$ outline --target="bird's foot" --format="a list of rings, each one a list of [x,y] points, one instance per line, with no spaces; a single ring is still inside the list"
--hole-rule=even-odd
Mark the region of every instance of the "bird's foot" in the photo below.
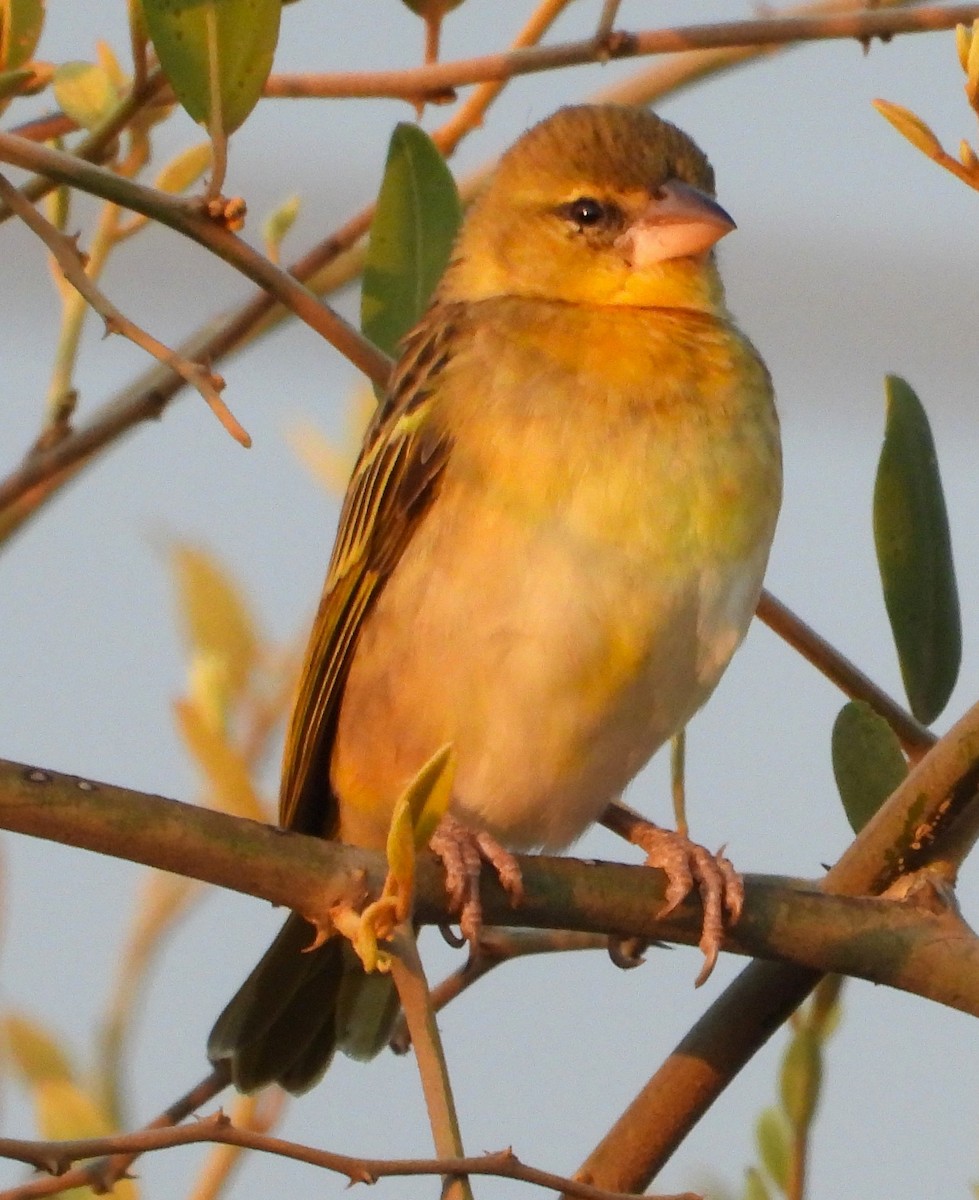
[[[700,894],[704,915],[699,947],[705,960],[694,986],[699,986],[706,981],[715,966],[722,943],[726,924],[735,924],[741,915],[744,897],[743,880],[721,850],[714,854],[682,834],[661,828],[651,823],[641,821],[630,831],[629,840],[646,853],[646,865],[662,869],[667,875],[666,903],[660,915],[665,916],[674,911],[696,886]]]
[[[479,884],[483,861],[488,863],[496,873],[513,906],[519,905],[523,895],[523,883],[520,869],[515,857],[487,833],[471,830],[451,815],[445,815],[430,841],[430,848],[442,862],[446,873],[446,890],[452,908],[458,915],[460,929],[464,938],[473,947],[477,946],[482,928],[482,908],[479,893]]]

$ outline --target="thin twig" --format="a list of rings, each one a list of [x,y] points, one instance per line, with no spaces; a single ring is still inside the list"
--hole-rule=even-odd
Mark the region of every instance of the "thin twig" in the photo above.
[[[477,951],[470,954],[463,966],[452,972],[431,989],[432,1008],[437,1013],[498,966],[521,957],[587,950],[608,951],[608,939],[606,935],[565,930],[513,930],[496,927],[483,927]],[[406,1054],[411,1045],[411,1037],[402,1014],[396,1025],[389,1042],[390,1048],[397,1054]]]
[[[891,726],[911,760],[916,763],[935,745],[937,738],[834,647],[766,589],[758,600],[757,615],[770,628],[851,698],[865,701]]]
[[[6,1152],[11,1146],[0,1141],[0,1155],[28,1163],[39,1170],[58,1172],[53,1178],[39,1178],[0,1192],[0,1200],[31,1200],[35,1197],[54,1195],[75,1187],[92,1186],[98,1195],[111,1191],[115,1182],[126,1177],[133,1161],[143,1152],[144,1148],[118,1139],[160,1136],[164,1138],[189,1116],[215,1098],[230,1082],[230,1071],[224,1064],[214,1068],[212,1072],[136,1133],[110,1136],[90,1155],[62,1156],[55,1148],[57,1143],[37,1143],[41,1153],[36,1157]],[[97,1155],[101,1157],[82,1166],[69,1167],[70,1162]]]
[[[257,1095],[238,1095],[233,1101],[230,1117],[233,1127],[251,1130],[261,1135],[267,1135],[275,1128],[282,1116],[288,1100],[287,1094],[281,1088],[266,1088]],[[240,1162],[247,1147],[227,1143],[216,1145],[206,1159],[185,1200],[218,1200],[226,1188],[231,1173]]]
[[[316,297],[293,276],[276,266],[249,244],[202,212],[199,205],[138,183],[64,153],[0,132],[0,160],[26,169],[41,172],[58,183],[77,188],[148,216],[194,241],[228,263],[265,290],[338,349],[374,382],[385,381],[390,370],[390,360],[331,308]]]
[[[337,1154],[232,1125],[224,1114],[219,1112],[190,1125],[73,1141],[49,1142],[8,1138],[0,1139],[0,1155],[49,1171],[58,1169],[63,1163],[97,1155],[109,1154],[133,1161],[139,1154],[180,1146],[213,1143],[241,1146],[327,1169],[346,1177],[352,1183],[374,1184],[379,1178],[451,1175],[477,1175],[512,1179],[551,1190],[558,1189],[581,1200],[630,1200],[630,1194],[612,1192],[523,1164],[510,1149],[466,1158],[430,1159],[369,1159]],[[0,1200],[24,1200],[28,1197],[54,1194],[76,1184],[77,1176],[85,1176],[80,1182],[91,1182],[93,1177],[84,1175],[89,1168],[78,1168],[58,1176],[0,1192]],[[689,1193],[658,1200],[700,1200]]]
[[[876,9],[853,13],[835,13],[814,17],[783,17],[683,26],[667,29],[630,32],[620,31],[598,43],[594,37],[551,46],[497,53],[454,62],[443,62],[406,70],[340,73],[280,73],[269,78],[264,94],[277,98],[320,97],[392,97],[412,100],[445,94],[448,89],[611,59],[619,59],[717,48],[768,47],[800,42],[851,39],[866,43],[873,39],[946,30],[979,18],[979,4],[881,11]]]
[[[89,135],[73,148],[72,155],[84,161],[100,162],[107,147],[113,144],[116,137],[143,107],[157,96],[165,81],[162,71],[158,68],[140,83],[135,83],[132,89]],[[57,182],[42,174],[26,183],[20,190],[23,197],[32,202],[36,202],[51,191]],[[9,218],[13,210],[8,206],[0,206],[0,223]]]
[[[5,514],[8,528],[19,528],[98,452],[144,421],[156,419],[180,389],[182,381],[172,373],[160,370],[138,379],[100,409],[88,423],[43,452],[35,455],[0,483],[0,514]],[[595,100],[620,103],[648,103],[710,74],[744,64],[761,54],[775,52],[779,47],[683,52],[596,94]],[[333,291],[354,277],[361,268],[361,256],[353,248],[369,227],[375,207],[370,204],[290,265],[287,272],[319,293]],[[241,307],[193,335],[180,347],[183,354],[216,363],[263,330],[272,327],[275,314],[283,312],[274,296],[261,290]],[[432,135],[444,153],[450,153],[468,127],[455,116]],[[551,9],[540,8],[541,23],[532,29],[530,21],[519,37],[539,38],[561,0],[550,0]],[[486,166],[468,176],[459,187],[464,199],[470,198],[488,172]],[[803,6],[799,13],[822,13],[827,7],[824,2]],[[899,6],[908,0],[881,0]],[[341,270],[337,260],[347,254]]]
[[[459,1159],[465,1156],[446,1060],[412,924],[409,920],[396,928],[392,940],[391,972],[415,1049],[415,1055],[437,1156],[442,1159]],[[443,1200],[474,1200],[467,1175],[448,1172],[443,1181]]]
[[[172,370],[201,395],[227,432],[246,448],[251,445],[251,438],[230,411],[220,395],[223,380],[200,363],[185,358],[165,345],[122,313],[95,284],[87,272],[76,245],[50,222],[0,173],[0,196],[48,248],[66,278],[91,307],[103,317],[107,334],[116,333],[130,340]]]

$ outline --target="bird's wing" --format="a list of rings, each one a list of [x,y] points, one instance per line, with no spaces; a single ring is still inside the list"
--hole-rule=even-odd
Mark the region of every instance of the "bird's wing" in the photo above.
[[[329,783],[330,759],[343,687],[362,622],[412,536],[435,493],[449,449],[449,438],[432,421],[431,395],[449,354],[455,329],[454,305],[435,306],[407,337],[387,395],[371,422],[347,490],[323,595],[312,630],[286,743],[280,795],[279,821],[283,827],[327,837],[336,832],[338,811]]]

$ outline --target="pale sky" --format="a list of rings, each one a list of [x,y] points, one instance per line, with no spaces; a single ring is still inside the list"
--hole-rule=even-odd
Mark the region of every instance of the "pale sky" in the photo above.
[[[946,728],[979,694],[975,596],[979,590],[975,409],[977,196],[907,145],[870,107],[878,95],[915,109],[951,148],[976,134],[950,32],[861,47],[847,42],[804,48],[703,84],[659,106],[706,149],[716,168],[719,198],[740,225],[720,253],[732,307],[773,370],[783,421],[787,491],[767,585],[896,695],[901,692],[873,558],[869,507],[883,424],[883,375],[904,374],[929,409],[947,491],[965,620],[963,677],[938,730]],[[169,711],[185,680],[163,547],[171,536],[208,545],[244,583],[265,626],[278,637],[294,636],[316,607],[337,509],[297,463],[284,433],[300,417],[340,436],[354,374],[305,327],[275,334],[223,366],[228,401],[255,441],[247,453],[231,442],[196,398],[185,398],[157,425],[141,429],[78,480],[0,556],[0,721],[3,756],[190,800],[198,789]],[[569,1175],[677,1040],[742,965],[725,956],[708,986],[694,993],[695,951],[653,951],[643,969],[623,974],[600,955],[511,964],[447,1011],[441,1021],[469,1150],[512,1147],[523,1160]],[[813,1143],[812,1197],[964,1196],[979,1172],[976,1130],[979,1041],[970,1018],[888,990],[854,982],[845,991],[843,1023],[828,1052],[824,1106]],[[817,876],[849,841],[831,774],[828,736],[842,698],[766,630],[756,625],[711,703],[690,727],[688,784],[693,834],[749,871]],[[1,1001],[50,1023],[83,1061],[101,1012],[139,871],[130,865],[12,836],[5,838],[4,986]],[[285,251],[295,253],[355,212],[376,187],[393,121],[412,118],[404,103],[267,102],[233,140],[229,189],[247,196],[255,237],[262,215],[294,190],[303,194],[304,211]],[[205,1072],[204,1041],[213,1018],[264,948],[282,916],[256,900],[222,893],[200,907],[163,954],[137,1032],[131,1084],[135,1118],[148,1119]],[[430,1140],[412,1060],[385,1055],[370,1065],[338,1060],[320,1087],[292,1105],[281,1134],[354,1154],[429,1156]],[[54,335],[52,292],[39,246],[5,226],[0,275],[9,300],[0,345],[2,471],[14,467],[36,431]],[[114,299],[160,336],[176,340],[250,289],[228,268],[157,232],[118,256],[105,281]],[[422,40],[418,21],[393,0],[347,6],[309,1],[286,7],[277,68],[296,70],[414,63]],[[775,1097],[778,1035],[694,1132],[657,1182],[658,1191],[699,1187],[714,1176],[739,1193],[743,1168],[754,1160],[753,1119]],[[638,69],[621,63],[517,80],[458,156],[461,171],[479,165],[543,115]],[[42,58],[92,57],[97,36],[125,52],[122,0],[78,0],[52,7]],[[445,59],[494,48],[531,6],[471,0],[445,24]],[[86,412],[145,367],[140,352],[117,341],[101,342],[94,322],[78,378]],[[253,1158],[230,1195],[344,1195],[344,1181],[299,1165]],[[748,6],[623,3],[623,28],[748,14]],[[147,1195],[181,1196],[203,1155],[197,1149],[142,1160]],[[663,763],[653,763],[626,798],[658,821],[670,819]],[[577,0],[552,39],[587,36],[601,4]],[[636,861],[631,851],[600,830],[578,844],[581,855]],[[979,910],[978,871],[967,861],[959,893],[967,919]],[[379,1183],[378,1196],[431,1197],[432,1181]],[[459,961],[433,934],[425,939],[433,979]],[[30,1135],[29,1113],[10,1088],[5,1132]],[[523,1197],[526,1187],[482,1180],[476,1196]],[[200,137],[185,117],[163,136],[174,148]],[[0,1164],[0,1187],[22,1178],[19,1167]]]

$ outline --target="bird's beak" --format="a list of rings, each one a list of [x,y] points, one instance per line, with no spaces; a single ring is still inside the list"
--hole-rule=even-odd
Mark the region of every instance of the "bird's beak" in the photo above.
[[[679,180],[671,180],[662,186],[644,210],[617,239],[615,245],[635,268],[641,269],[661,262],[705,253],[721,238],[736,228],[735,222],[719,204],[705,193]]]

